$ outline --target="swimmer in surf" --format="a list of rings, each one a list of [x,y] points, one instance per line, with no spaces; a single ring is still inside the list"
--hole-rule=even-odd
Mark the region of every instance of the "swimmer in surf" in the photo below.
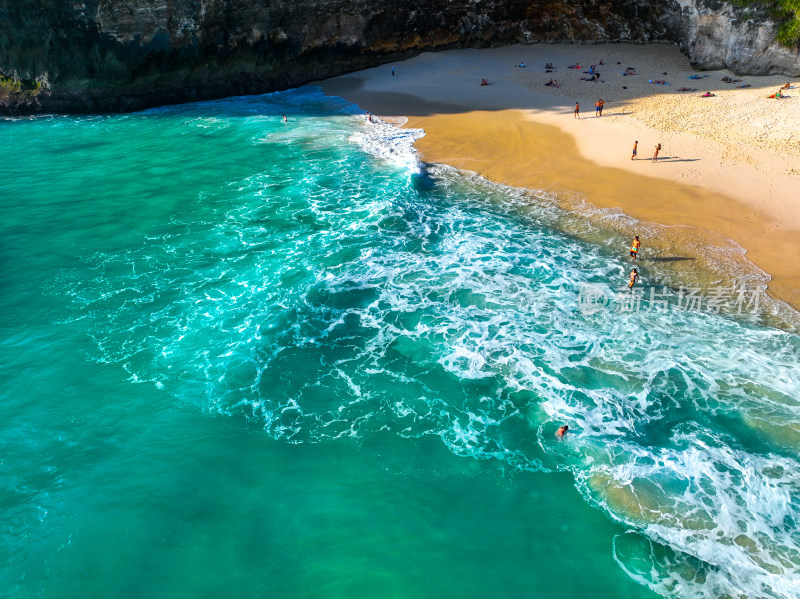
[[[636,268],[633,268],[629,276],[629,280],[628,287],[631,288],[638,282],[639,282],[639,276]]]
[[[568,430],[568,425],[564,425],[560,427],[559,428],[556,433],[556,437],[560,439],[564,437]]]

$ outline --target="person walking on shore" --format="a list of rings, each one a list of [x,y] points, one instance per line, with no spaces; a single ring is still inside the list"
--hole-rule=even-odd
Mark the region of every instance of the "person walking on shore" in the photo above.
[[[638,236],[639,235],[635,236],[630,249],[630,255],[635,262],[641,244]]]
[[[652,162],[657,162],[658,155],[661,149],[661,144],[659,143],[655,148],[654,154],[652,160]]]
[[[579,112],[580,108],[579,104],[576,100],[576,103],[574,113],[574,118],[580,118],[579,116]]]
[[[638,142],[638,140],[636,140],[633,147],[631,160],[635,160],[637,156]]]

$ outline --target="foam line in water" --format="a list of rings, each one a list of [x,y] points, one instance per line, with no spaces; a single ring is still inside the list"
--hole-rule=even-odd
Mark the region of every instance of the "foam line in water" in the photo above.
[[[97,360],[123,367],[135,382],[153,384],[159,394],[213,413],[237,415],[290,444],[366,436],[385,430],[406,438],[436,435],[453,452],[476,459],[496,459],[512,469],[570,470],[586,498],[632,528],[631,543],[617,539],[615,555],[625,569],[662,593],[738,595],[784,598],[797,596],[800,506],[798,448],[795,444],[798,336],[720,313],[677,311],[678,291],[663,289],[666,310],[582,312],[578,296],[587,282],[609,291],[623,286],[629,265],[612,250],[558,232],[564,214],[545,200],[532,206],[526,195],[441,167],[431,167],[429,185],[421,186],[401,168],[386,168],[349,142],[356,133],[383,129],[338,112],[333,118],[304,117],[302,125],[287,130],[275,119],[264,124],[229,116],[245,141],[279,132],[285,136],[268,148],[281,160],[257,160],[238,176],[214,182],[201,201],[184,206],[179,217],[139,234],[123,249],[95,253],[53,285],[54,293],[67,288],[74,305],[68,318],[84,322],[97,345]],[[553,437],[559,423],[569,423],[572,431],[562,443]],[[183,108],[176,117],[196,131]],[[270,98],[280,115],[280,95]],[[397,144],[411,148],[408,135]]]
[[[417,151],[412,145],[425,134],[423,129],[404,129],[397,125],[388,123],[376,116],[371,115],[364,120],[363,126],[349,138],[366,152],[400,168],[405,169],[413,173],[421,173],[422,165],[418,158]]]

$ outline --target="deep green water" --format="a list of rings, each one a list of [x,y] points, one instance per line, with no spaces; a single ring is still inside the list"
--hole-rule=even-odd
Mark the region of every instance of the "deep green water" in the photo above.
[[[580,291],[589,283],[610,294],[624,281],[629,265],[616,250],[584,244],[559,232],[565,217],[547,204],[442,167],[417,172],[406,134],[364,122],[354,107],[308,88],[285,93],[174,107],[121,116],[35,118],[0,122],[0,227],[0,331],[0,596],[15,597],[635,597],[795,597],[800,595],[798,337],[710,310],[680,311],[677,292],[666,290],[661,310],[581,310]],[[562,422],[572,431],[562,443],[553,437]]]

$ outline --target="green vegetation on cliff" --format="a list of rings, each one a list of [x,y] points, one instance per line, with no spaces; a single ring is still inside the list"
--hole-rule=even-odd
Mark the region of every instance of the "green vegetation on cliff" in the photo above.
[[[13,93],[17,93],[21,92],[22,88],[21,81],[1,76],[0,77],[0,96],[4,96],[9,95]]]
[[[42,90],[42,83],[39,81],[24,82],[18,79],[0,76],[0,97],[16,94],[26,94],[35,96]]]
[[[733,0],[735,4],[743,6],[759,5],[764,6],[769,10],[781,25],[778,32],[777,37],[778,42],[785,46],[797,46],[800,41],[800,0]]]

